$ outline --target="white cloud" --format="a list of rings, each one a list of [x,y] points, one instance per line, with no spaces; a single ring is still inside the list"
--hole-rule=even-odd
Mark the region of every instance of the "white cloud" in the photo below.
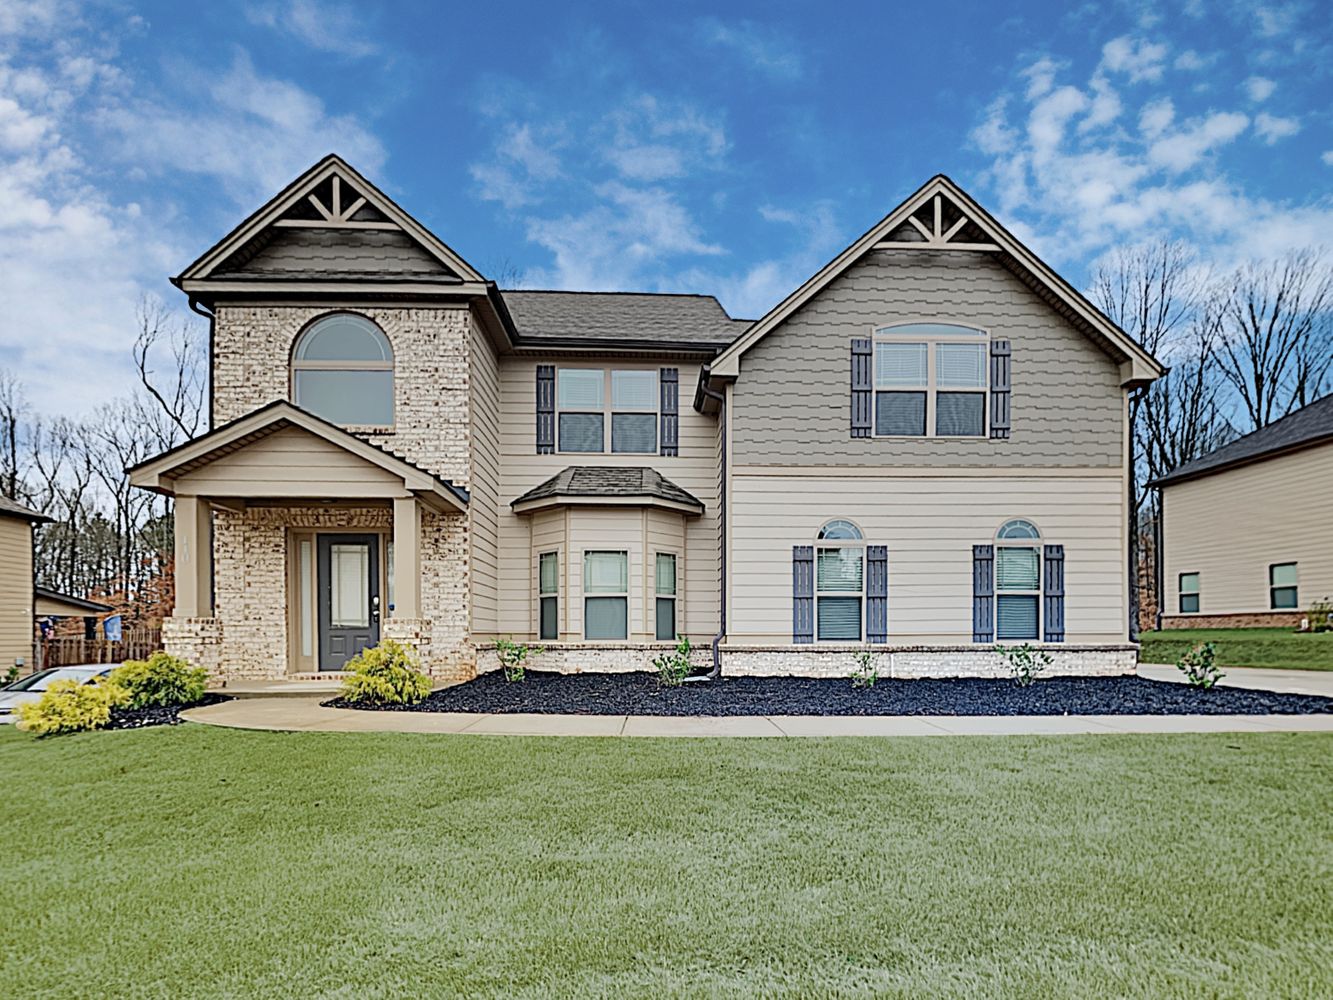
[[[1093,92],[1089,114],[1078,125],[1079,132],[1084,132],[1108,125],[1118,118],[1122,110],[1122,105],[1118,95],[1103,76],[1099,75],[1092,78],[1091,85]]]
[[[1276,84],[1273,80],[1260,76],[1251,76],[1246,80],[1244,85],[1250,100],[1257,103],[1267,100],[1272,94],[1276,88]]]
[[[1205,68],[1211,60],[1206,59],[1193,49],[1181,52],[1174,61],[1174,68],[1184,71],[1196,71]]]
[[[1284,117],[1276,116],[1263,112],[1255,117],[1255,131],[1269,146],[1284,138],[1297,134],[1300,130],[1300,123],[1295,117]]]
[[[1329,149],[1321,154],[1321,161],[1326,165],[1333,166],[1333,149]]]
[[[1248,116],[1235,112],[1217,112],[1190,123],[1175,132],[1163,134],[1149,147],[1148,158],[1154,164],[1178,173],[1195,166],[1206,154],[1234,140],[1249,124]]]
[[[1253,15],[1257,22],[1260,35],[1272,38],[1286,33],[1294,26],[1302,10],[1296,3],[1290,4],[1263,5],[1253,8]]]
[[[804,75],[804,65],[798,48],[793,40],[779,30],[749,21],[727,23],[715,17],[701,19],[698,26],[700,36],[710,45],[727,48],[736,52],[753,68],[772,78],[782,80],[797,80]]]
[[[1168,96],[1150,101],[1144,105],[1140,113],[1139,126],[1144,135],[1150,138],[1155,138],[1161,135],[1174,119],[1175,112],[1173,103]]]
[[[1115,38],[1105,44],[1102,51],[1102,65],[1106,70],[1126,74],[1131,82],[1155,81],[1161,78],[1164,68],[1167,49],[1166,44],[1149,42],[1143,39],[1134,39],[1126,35]]]
[[[366,30],[355,10],[349,4],[311,0],[280,0],[250,6],[246,10],[246,16],[251,23],[281,31],[301,41],[312,49],[358,58],[375,54],[379,48],[367,36]]]

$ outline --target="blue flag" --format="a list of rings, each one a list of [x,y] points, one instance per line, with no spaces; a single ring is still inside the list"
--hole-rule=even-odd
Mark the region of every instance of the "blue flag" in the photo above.
[[[114,615],[105,619],[103,623],[104,636],[108,641],[115,642],[121,641],[122,637],[122,615]]]

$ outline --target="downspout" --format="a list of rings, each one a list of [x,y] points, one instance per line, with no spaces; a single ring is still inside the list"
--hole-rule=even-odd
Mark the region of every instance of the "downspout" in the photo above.
[[[709,387],[706,374],[699,384],[699,391],[705,396],[719,403],[720,458],[718,514],[719,518],[719,568],[720,572],[719,591],[720,600],[719,629],[711,641],[712,667],[708,674],[690,680],[712,680],[721,676],[720,642],[725,638],[727,631],[727,498],[726,490],[728,453],[727,448],[727,414],[725,394]]]
[[[214,312],[203,306],[192,296],[188,296],[188,304],[190,309],[197,314],[204,317],[208,320],[208,336],[207,347],[208,359],[207,382],[208,408],[208,431],[212,430],[214,426],[214,346],[215,316]]]
[[[1164,563],[1165,552],[1164,547],[1164,500],[1165,496],[1163,488],[1159,485],[1156,489],[1158,506],[1155,528],[1155,579],[1157,590],[1157,607],[1155,621],[1157,631],[1161,631],[1163,618],[1165,574]]]

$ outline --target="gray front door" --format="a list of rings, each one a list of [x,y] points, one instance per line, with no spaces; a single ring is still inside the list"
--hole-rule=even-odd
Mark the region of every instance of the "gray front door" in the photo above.
[[[380,634],[379,537],[371,534],[322,534],[317,537],[317,555],[319,647],[319,669],[323,671],[342,670],[347,662],[364,649],[378,643]]]

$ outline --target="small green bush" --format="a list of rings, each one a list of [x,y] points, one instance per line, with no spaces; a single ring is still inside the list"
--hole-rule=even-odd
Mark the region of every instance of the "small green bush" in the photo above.
[[[1306,616],[1309,622],[1310,631],[1317,633],[1333,631],[1333,604],[1327,596],[1313,602]]]
[[[1202,689],[1210,689],[1225,675],[1216,664],[1216,648],[1213,642],[1204,642],[1195,646],[1178,660],[1177,667],[1185,675],[1187,683],[1194,687]]]
[[[395,640],[385,639],[376,646],[364,650],[345,665],[352,674],[343,682],[342,697],[349,702],[375,704],[416,704],[430,693],[432,685],[429,677],[420,670],[418,660],[410,650]]]
[[[0,681],[0,686],[7,686],[18,680],[20,672],[17,665],[10,665],[6,670],[4,676]]]
[[[54,681],[38,701],[21,704],[18,708],[18,729],[43,737],[99,729],[109,722],[112,708],[125,706],[128,696],[123,688],[113,682],[84,683],[74,680]]]
[[[152,654],[148,660],[128,660],[111,674],[111,681],[124,689],[128,697],[127,706],[136,709],[154,706],[189,705],[200,701],[206,693],[208,675],[204,668],[191,666],[188,661],[160,651]]]
[[[879,678],[877,664],[877,655],[869,648],[858,651],[855,655],[857,665],[850,674],[850,678],[853,688],[861,688],[868,689],[873,687]]]
[[[509,636],[495,640],[495,649],[507,682],[522,682],[525,677],[525,663],[529,656],[536,656],[544,652],[544,646],[530,646],[514,642]]]
[[[1023,687],[1030,686],[1053,662],[1051,655],[1045,651],[1028,643],[1013,647],[997,645],[996,649],[1008,663],[1011,675],[1018,686]]]
[[[689,674],[691,669],[690,657],[692,646],[687,636],[680,636],[674,650],[661,656],[654,658],[653,662],[658,672],[658,681],[661,686],[680,686]]]

